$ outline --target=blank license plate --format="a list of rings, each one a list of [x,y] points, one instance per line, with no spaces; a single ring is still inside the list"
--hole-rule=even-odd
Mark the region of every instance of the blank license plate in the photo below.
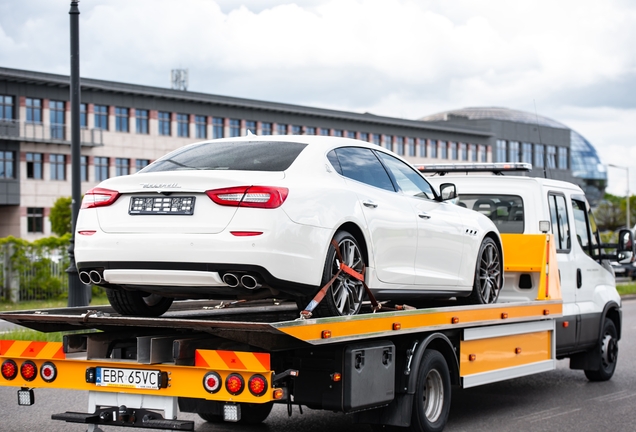
[[[194,210],[195,197],[176,197],[154,196],[152,197],[131,197],[129,211],[129,215],[147,215],[151,214],[162,215],[192,215]]]
[[[98,367],[96,370],[96,386],[143,389],[161,389],[161,372],[157,370],[124,369],[116,368],[112,368]]]

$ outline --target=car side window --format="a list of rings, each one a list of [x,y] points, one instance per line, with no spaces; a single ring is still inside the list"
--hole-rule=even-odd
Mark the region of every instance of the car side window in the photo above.
[[[396,158],[383,152],[376,152],[382,161],[393,176],[399,187],[405,195],[418,197],[420,198],[433,199],[435,196],[431,186],[421,175],[408,165]]]
[[[395,188],[391,180],[384,167],[375,155],[370,149],[354,147],[343,147],[335,150],[340,167],[344,176],[372,186],[394,192]]]
[[[329,161],[334,168],[339,174],[343,175],[342,169],[339,161],[334,149],[327,154],[327,157]]]
[[[555,238],[557,252],[562,253],[569,252],[571,247],[570,238],[570,229],[565,197],[557,194],[549,194],[548,196],[551,219],[551,226],[552,232]]]

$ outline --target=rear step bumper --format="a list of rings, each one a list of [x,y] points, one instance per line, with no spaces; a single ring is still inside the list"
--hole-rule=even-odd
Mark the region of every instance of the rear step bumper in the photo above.
[[[144,409],[135,409],[114,406],[116,407],[103,407],[99,408],[93,413],[66,412],[52,415],[52,420],[61,420],[66,422],[125,427],[130,427],[190,431],[194,431],[194,421],[176,420],[171,420],[165,419],[157,412]]]

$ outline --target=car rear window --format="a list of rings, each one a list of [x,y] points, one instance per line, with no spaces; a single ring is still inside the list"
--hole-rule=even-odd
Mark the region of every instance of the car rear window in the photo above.
[[[524,233],[524,210],[523,201],[520,196],[510,195],[474,194],[460,194],[458,205],[482,213],[491,219],[497,227],[500,233]]]
[[[290,142],[263,141],[255,142],[208,142],[186,147],[159,159],[139,172],[154,172],[188,170],[232,170],[255,171],[283,171],[289,168],[300,153],[307,145],[302,143]]]

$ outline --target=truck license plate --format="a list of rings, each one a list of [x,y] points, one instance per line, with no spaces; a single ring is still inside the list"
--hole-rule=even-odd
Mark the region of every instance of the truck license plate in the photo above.
[[[144,389],[160,389],[161,385],[161,372],[157,370],[124,369],[115,368],[98,367],[96,370],[96,386]]]

